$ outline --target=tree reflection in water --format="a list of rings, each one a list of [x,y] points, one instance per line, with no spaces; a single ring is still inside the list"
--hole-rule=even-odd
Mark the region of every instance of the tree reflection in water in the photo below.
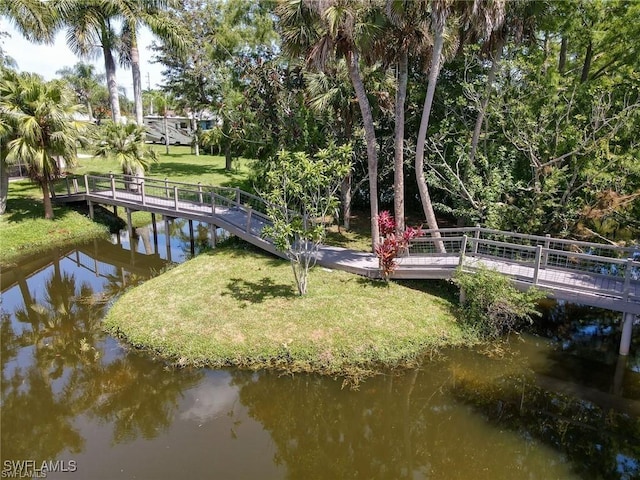
[[[344,391],[339,381],[330,382],[323,378],[301,375],[291,378],[280,378],[268,373],[250,375],[240,372],[234,373],[234,382],[240,389],[240,398],[252,417],[263,424],[277,446],[276,462],[287,466],[288,478],[301,479],[324,478],[367,478],[390,479],[413,478],[484,478],[488,479],[539,478],[575,478],[570,464],[532,437],[525,434],[492,428],[486,421],[450,394],[457,382],[448,362],[429,365],[428,371],[415,371],[402,375],[379,376],[366,382],[359,391]]]
[[[143,279],[125,272],[109,276],[103,294],[97,295],[88,283],[78,283],[75,275],[63,272],[58,258],[54,261],[50,276],[43,281],[44,290],[41,300],[35,300],[23,277],[18,283],[24,305],[11,312],[1,312],[2,389],[1,446],[3,459],[56,460],[62,452],[78,453],[83,449],[85,441],[75,424],[79,416],[85,416],[113,426],[112,443],[130,441],[138,437],[151,438],[162,432],[171,424],[181,392],[197,383],[203,375],[199,372],[182,371],[177,375],[161,363],[145,359],[131,353],[121,353],[114,359],[105,359],[101,353],[106,336],[99,329],[107,299]]]

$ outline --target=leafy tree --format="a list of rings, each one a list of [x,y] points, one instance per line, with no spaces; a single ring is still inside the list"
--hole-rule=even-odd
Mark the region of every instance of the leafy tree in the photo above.
[[[20,74],[10,71],[5,71],[0,82],[0,116],[5,129],[0,140],[6,152],[2,154],[8,162],[21,162],[26,165],[29,177],[42,188],[45,218],[53,219],[54,215],[50,195],[50,185],[61,173],[61,159],[68,167],[76,163],[77,143],[86,140],[89,124],[74,119],[74,115],[81,111],[82,107],[74,102],[73,95],[61,81],[44,82],[41,77],[33,74]]]
[[[18,29],[23,36],[31,41],[52,43],[54,36],[57,17],[55,10],[51,8],[51,3],[40,0],[5,0],[0,3],[0,15],[8,18]]]
[[[268,167],[265,180],[266,188],[262,195],[268,203],[268,214],[273,224],[263,229],[263,236],[273,239],[276,248],[285,253],[290,260],[297,288],[300,295],[306,295],[309,269],[315,264],[317,251],[325,236],[325,226],[329,221],[329,217],[337,211],[338,201],[335,195],[350,166],[352,151],[349,145],[338,146],[331,145],[326,149],[319,150],[312,158],[307,153],[281,151]]]

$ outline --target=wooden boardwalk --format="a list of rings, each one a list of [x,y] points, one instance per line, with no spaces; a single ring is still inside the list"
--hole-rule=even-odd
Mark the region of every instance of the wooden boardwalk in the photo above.
[[[415,239],[404,256],[398,260],[398,268],[393,274],[393,279],[450,279],[458,267],[471,272],[483,265],[508,275],[519,288],[539,287],[556,299],[640,315],[640,251],[608,245],[557,239],[546,236],[532,236],[479,228],[439,229],[439,238],[432,237],[435,232],[427,230],[425,236]],[[282,257],[271,242],[261,236],[261,231],[269,222],[264,201],[260,198],[235,188],[196,185],[152,179],[141,180],[117,175],[96,176],[87,175],[78,178],[68,177],[64,183],[56,185],[56,202],[87,201],[92,212],[93,204],[113,205],[126,208],[128,212],[140,210],[175,218],[196,220],[217,226],[271,253]],[[374,254],[353,251],[338,247],[322,246],[317,256],[318,263],[324,267],[344,270],[371,278],[380,277],[378,261]]]

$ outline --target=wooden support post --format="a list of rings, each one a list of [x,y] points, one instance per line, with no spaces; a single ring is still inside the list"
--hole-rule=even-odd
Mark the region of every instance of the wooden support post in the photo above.
[[[178,187],[176,186],[174,186],[174,206],[176,211],[179,211],[178,198]]]
[[[623,314],[622,327],[622,332],[620,344],[619,353],[621,355],[627,356],[629,353],[632,335],[633,324],[635,315],[628,312]]]
[[[88,175],[85,174],[84,177],[84,181],[86,194],[88,194],[90,193],[89,186]]]
[[[463,287],[461,287],[459,293],[459,304],[462,306],[464,306],[466,302],[466,293]]]
[[[91,220],[94,220],[94,210],[93,203],[91,200],[87,200],[88,205],[89,209],[89,216]]]
[[[126,208],[127,223],[129,238],[130,245],[132,248],[133,244],[133,232],[132,221],[131,210],[128,208]]]
[[[534,271],[532,280],[534,285],[538,284],[539,273],[541,265],[542,255],[542,253],[543,249],[541,245],[537,245],[536,248],[536,255],[535,260]]]
[[[236,203],[239,207],[240,206],[241,198],[241,192],[239,188],[236,188]]]
[[[215,224],[210,224],[210,244],[211,248],[216,248],[217,240],[217,228]]]
[[[169,196],[168,178],[165,177],[164,181],[165,187],[165,195],[168,199],[170,195]]]
[[[200,204],[204,203],[203,202],[203,197],[202,186],[201,182],[198,182],[198,199]]]
[[[170,223],[166,216],[165,217],[165,235],[166,245],[167,261],[171,262],[172,260],[171,249],[170,238],[171,240],[170,229]]]
[[[193,220],[189,219],[188,223],[189,227],[190,245],[190,251],[192,256],[196,255],[195,254],[195,242],[194,235]]]
[[[79,190],[77,177],[73,177],[72,182],[74,189],[74,193],[77,194],[79,193]]]
[[[142,203],[143,206],[146,205],[145,187],[145,183],[144,179],[141,179],[140,182],[141,195]]]
[[[151,213],[154,244],[154,252],[158,254],[158,233],[157,228],[156,215],[155,213]]]
[[[212,191],[211,197],[212,215],[215,216],[216,214],[216,208],[215,195]]]
[[[112,173],[110,176],[110,181],[112,197],[113,198],[115,199],[116,195],[116,192],[115,179]]]
[[[117,205],[113,205],[113,212],[114,216],[118,217],[118,209]]]
[[[68,175],[66,178],[65,176],[67,191],[68,196],[72,195],[71,194],[71,189],[69,179]]]
[[[463,265],[465,257],[467,243],[468,239],[467,235],[463,235],[462,241],[460,249],[459,263],[458,266],[460,267]]]

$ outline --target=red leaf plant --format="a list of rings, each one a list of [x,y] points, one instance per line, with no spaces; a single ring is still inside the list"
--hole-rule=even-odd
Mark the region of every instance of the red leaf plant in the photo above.
[[[377,218],[380,234],[384,240],[376,246],[375,251],[379,261],[384,280],[388,280],[390,276],[398,266],[395,260],[399,255],[407,250],[410,242],[414,238],[422,235],[421,228],[407,227],[402,234],[397,234],[395,230],[396,224],[394,217],[387,211],[381,211]]]

